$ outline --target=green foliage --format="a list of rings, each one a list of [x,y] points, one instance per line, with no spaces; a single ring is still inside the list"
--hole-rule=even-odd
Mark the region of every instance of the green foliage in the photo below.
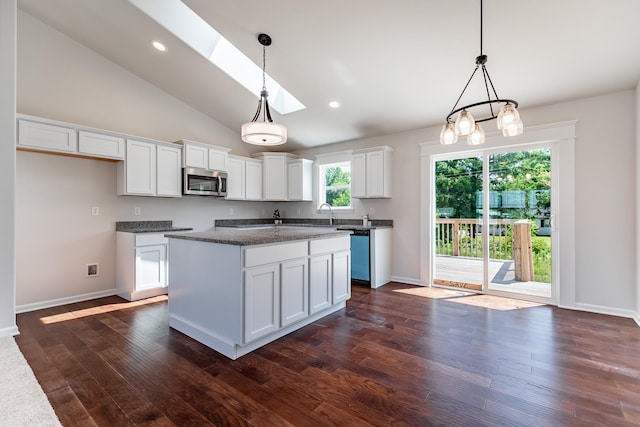
[[[339,207],[350,206],[350,191],[347,189],[342,189],[338,190],[326,190],[326,202],[331,206],[335,207]]]
[[[327,187],[350,185],[350,172],[343,171],[340,167],[335,167],[333,168],[328,168],[325,173],[325,183]]]

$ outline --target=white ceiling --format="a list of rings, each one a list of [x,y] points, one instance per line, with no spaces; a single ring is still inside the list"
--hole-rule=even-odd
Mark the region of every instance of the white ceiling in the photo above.
[[[308,108],[285,116],[272,112],[274,120],[288,126],[288,150],[393,133],[443,123],[474,68],[475,58],[479,53],[479,0],[268,0],[182,0],[260,66],[263,52],[255,37],[262,31],[272,36],[273,44],[267,48],[267,71]],[[488,55],[487,67],[500,97],[518,100],[521,109],[635,87],[640,78],[640,0],[484,0],[484,53]],[[186,45],[125,0],[18,0],[18,7],[234,130],[253,117],[259,94],[251,94]],[[152,39],[162,40],[170,50],[162,55],[149,46]],[[343,106],[336,111],[327,106],[329,100],[338,100]],[[481,100],[468,98],[466,104]]]

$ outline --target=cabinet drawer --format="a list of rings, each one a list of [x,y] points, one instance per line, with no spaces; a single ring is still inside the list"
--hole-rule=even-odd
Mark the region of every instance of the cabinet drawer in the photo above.
[[[135,234],[135,246],[140,246],[157,245],[168,244],[168,238],[164,237],[164,233],[144,233],[140,234]]]
[[[269,245],[268,246],[254,247],[245,249],[245,267],[251,267],[264,264],[275,263],[302,257],[307,256],[308,252],[308,241],[301,241],[299,242]]]
[[[344,235],[344,236],[333,238],[319,239],[310,241],[310,246],[309,251],[310,255],[323,254],[323,253],[336,252],[350,249],[350,235]]]

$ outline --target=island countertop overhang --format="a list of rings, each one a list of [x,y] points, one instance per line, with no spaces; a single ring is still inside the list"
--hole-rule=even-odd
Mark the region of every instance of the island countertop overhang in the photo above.
[[[173,239],[180,239],[222,244],[241,246],[249,246],[285,242],[292,242],[302,240],[308,240],[324,238],[328,238],[351,234],[351,230],[337,230],[333,228],[307,227],[266,227],[264,228],[240,229],[228,229],[197,232],[177,233],[167,234],[166,237]]]

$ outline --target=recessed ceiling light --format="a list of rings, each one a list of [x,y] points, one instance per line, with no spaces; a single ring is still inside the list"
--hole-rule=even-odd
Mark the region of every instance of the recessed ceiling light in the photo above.
[[[166,52],[167,50],[166,46],[162,43],[158,41],[153,41],[152,44],[154,48],[161,52]]]
[[[340,107],[340,103],[337,101],[330,101],[328,105],[332,108],[336,109]]]

